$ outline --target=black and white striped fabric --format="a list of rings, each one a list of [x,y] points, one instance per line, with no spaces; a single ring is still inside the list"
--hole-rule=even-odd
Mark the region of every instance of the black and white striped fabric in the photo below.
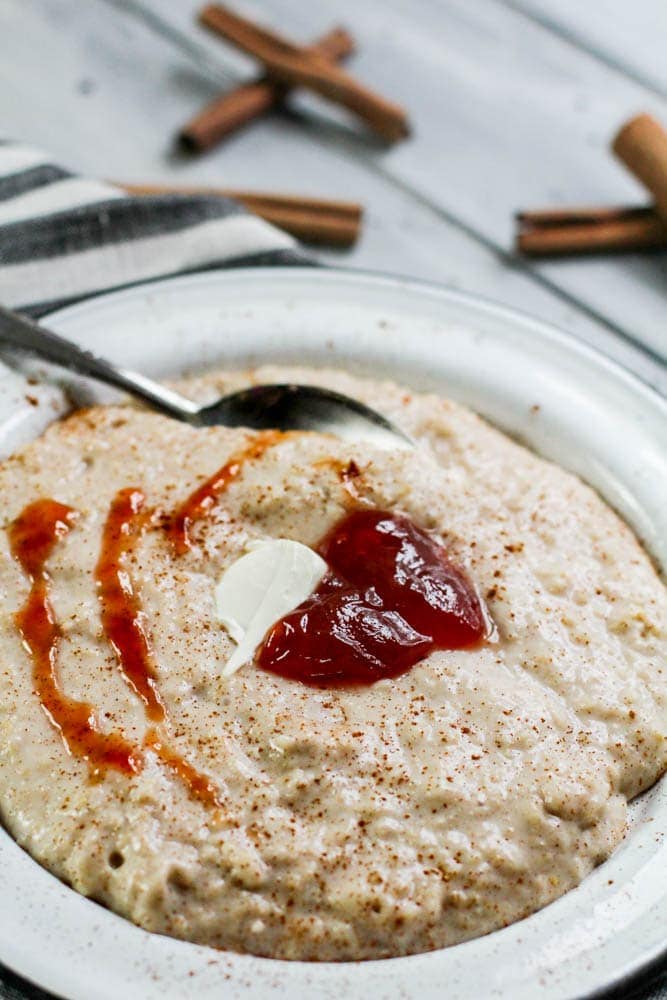
[[[293,238],[246,211],[235,202],[217,197],[167,195],[132,197],[111,185],[79,176],[54,163],[40,151],[0,137],[0,304],[37,315],[100,292],[163,276],[223,266],[306,263],[310,260]]]

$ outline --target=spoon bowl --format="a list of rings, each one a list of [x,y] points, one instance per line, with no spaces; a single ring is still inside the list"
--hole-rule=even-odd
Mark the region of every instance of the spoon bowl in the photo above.
[[[318,386],[295,384],[259,384],[225,396],[199,411],[196,423],[206,426],[221,424],[228,426],[243,426],[257,429],[300,430],[334,434],[338,437],[350,441],[363,440],[385,448],[408,448],[414,445],[405,434],[378,412],[347,396]]]
[[[353,441],[365,441],[387,449],[404,449],[413,447],[414,443],[405,433],[378,412],[347,396],[318,386],[293,384],[258,385],[224,396],[215,403],[202,406],[175,391],[140,374],[114,365],[82,349],[29,318],[0,306],[0,343],[125,391],[157,411],[196,426],[219,425],[263,429],[314,431]]]

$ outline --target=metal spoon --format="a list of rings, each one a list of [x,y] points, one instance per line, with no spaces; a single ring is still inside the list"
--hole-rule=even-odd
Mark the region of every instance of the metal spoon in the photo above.
[[[364,440],[385,448],[408,448],[414,445],[408,436],[387,419],[372,409],[345,395],[317,386],[292,384],[258,385],[224,396],[215,403],[203,406],[140,374],[114,365],[87,352],[27,317],[0,306],[0,342],[70,370],[123,390],[160,412],[195,426],[220,425],[258,429],[303,430],[330,433],[347,440]]]

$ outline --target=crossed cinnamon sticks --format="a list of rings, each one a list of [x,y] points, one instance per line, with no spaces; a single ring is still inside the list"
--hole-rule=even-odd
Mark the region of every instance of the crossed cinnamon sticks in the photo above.
[[[518,231],[516,241],[517,249],[524,254],[537,257],[604,252],[618,252],[667,248],[667,132],[651,115],[643,114],[632,119],[621,128],[612,144],[613,152],[645,186],[655,199],[654,206],[636,207],[587,207],[522,211],[517,214]]]
[[[338,26],[310,45],[299,45],[220,4],[210,4],[199,13],[199,22],[262,63],[263,73],[254,80],[216,98],[179,131],[181,145],[195,153],[210,149],[231,133],[282,104],[293,87],[304,87],[354,112],[376,133],[388,141],[394,141],[409,134],[406,111],[360,83],[337,65],[354,51],[355,41],[346,29]],[[265,219],[307,242],[327,244],[341,247],[351,245],[358,237],[362,214],[361,206],[353,202],[205,187],[168,187],[161,185],[121,183],[132,194],[195,193],[234,198]]]
[[[388,141],[396,141],[409,133],[407,116],[404,109],[373,91],[340,68],[338,63],[354,50],[354,41],[345,29],[336,28],[312,45],[299,45],[220,4],[210,4],[199,13],[200,23],[261,62],[265,74],[252,83],[241,87],[215,100],[180,130],[180,138],[187,148],[200,151],[210,148],[231,132],[281,103],[291,88],[296,86],[308,89],[350,110],[358,116],[375,132]]]
[[[263,74],[252,82],[238,87],[214,99],[180,130],[179,138],[183,146],[193,152],[203,152],[218,144],[222,139],[244,125],[249,123],[281,105],[290,89]],[[312,46],[325,58],[331,61],[341,61],[353,52],[355,47],[353,38],[344,28],[338,27],[325,34]]]

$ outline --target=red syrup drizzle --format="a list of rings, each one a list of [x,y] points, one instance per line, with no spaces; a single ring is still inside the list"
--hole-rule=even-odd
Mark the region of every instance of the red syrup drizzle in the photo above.
[[[239,476],[246,462],[258,459],[270,448],[288,436],[290,432],[265,431],[257,434],[247,447],[234,454],[222,467],[193,492],[176,511],[170,521],[167,530],[176,555],[182,555],[191,548],[190,528],[194,522],[210,513],[221,493],[225,491],[231,482]]]
[[[169,720],[157,686],[157,675],[153,655],[144,625],[144,615],[127,564],[150,519],[144,508],[145,497],[139,489],[125,488],[117,493],[110,506],[102,537],[101,547],[95,574],[102,608],[102,622],[105,635],[115,651],[121,672],[132,690],[143,701],[147,719],[168,724]],[[169,747],[155,729],[151,728],[146,733],[143,744],[186,786],[190,795],[210,807],[221,807],[222,794],[209,777],[201,773],[181,755]]]
[[[9,528],[11,552],[30,579],[30,593],[23,607],[16,615],[17,626],[32,660],[35,691],[50,722],[59,732],[68,751],[73,755],[87,760],[95,773],[111,768],[127,773],[136,773],[142,769],[142,753],[118,735],[101,731],[94,708],[89,704],[70,699],[60,689],[57,671],[57,655],[61,631],[55,619],[49,598],[50,579],[46,564],[57,542],[69,532],[77,516],[72,509],[51,499],[42,499],[28,505]]]
[[[144,624],[144,616],[131,577],[126,568],[126,563],[143,531],[147,518],[143,511],[145,499],[141,491],[131,488],[119,490],[111,504],[103,532],[100,553],[95,573],[101,607],[102,624],[106,636],[115,651],[122,674],[133,691],[143,700],[148,718],[154,722],[165,719],[165,711],[156,686],[156,672]]]
[[[317,548],[330,568],[313,595],[272,627],[256,659],[262,669],[316,686],[369,684],[383,678],[400,676],[435,649],[456,649],[478,645],[489,631],[484,608],[471,582],[450,560],[444,548],[405,516],[363,508],[344,517]]]
[[[149,729],[144,740],[144,746],[153,751],[165,766],[180,780],[185,784],[191,797],[212,808],[221,808],[224,804],[224,798],[222,792],[208,776],[200,772],[181,755],[171,749],[163,741],[154,729]]]

